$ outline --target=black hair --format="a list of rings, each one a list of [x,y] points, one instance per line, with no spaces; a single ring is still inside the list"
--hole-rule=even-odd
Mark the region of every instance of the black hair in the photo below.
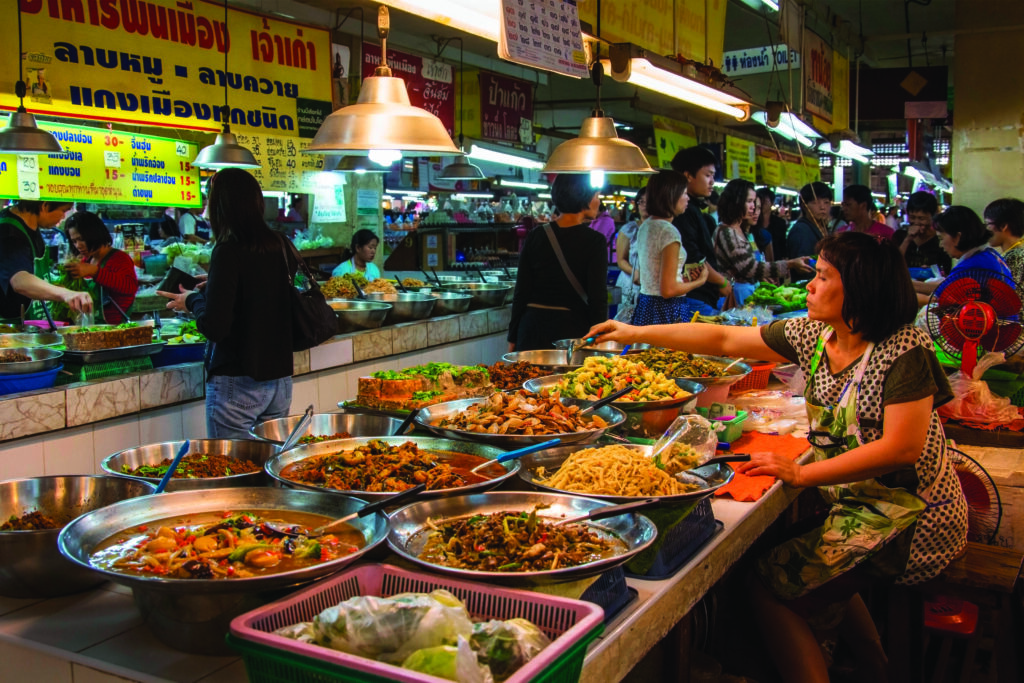
[[[1024,236],[1024,202],[1014,198],[1000,198],[988,204],[984,210],[984,219],[990,222],[998,229],[1008,229],[1011,235],[1018,238]]]
[[[734,179],[729,182],[722,192],[718,206],[718,212],[719,222],[725,225],[731,225],[743,221],[747,214],[747,200],[749,192],[755,189],[753,183],[743,179]]]
[[[819,199],[826,198],[830,201],[833,201],[834,197],[831,187],[825,183],[819,181],[815,181],[802,187],[799,193],[801,203],[805,204]]]
[[[875,209],[875,203],[870,188],[863,185],[855,184],[844,187],[844,199],[850,199],[858,203],[865,204],[866,202],[869,213],[873,213]]]
[[[842,212],[841,207],[837,205],[833,205],[830,209],[829,214],[831,219],[838,220],[842,219]]]
[[[761,187],[756,190],[756,195],[759,200],[764,200],[766,199],[774,205],[776,198],[776,193],[770,188],[766,186]]]
[[[718,161],[714,153],[707,148],[699,145],[680,150],[676,153],[671,162],[671,166],[674,171],[681,173],[687,173],[692,177],[696,176],[700,170],[710,165],[717,169]]]
[[[563,214],[572,214],[579,213],[588,208],[593,198],[599,189],[591,186],[589,176],[585,174],[572,174],[564,173],[556,176],[551,188],[552,203]]]
[[[663,170],[648,179],[646,204],[648,216],[670,220],[676,216],[675,208],[681,196],[685,193],[688,180],[679,171]]]
[[[842,317],[853,333],[861,334],[868,341],[878,343],[895,333],[898,329],[913,322],[917,313],[917,300],[911,279],[903,257],[893,242],[886,240],[879,242],[873,235],[848,231],[827,236],[819,243],[820,257],[838,271],[844,291]]]
[[[366,245],[375,240],[379,243],[380,239],[378,235],[369,229],[364,228],[356,231],[351,238],[350,247],[351,252],[355,253],[356,250]]]
[[[950,206],[947,210],[938,215],[935,219],[935,226],[938,231],[953,237],[957,237],[956,249],[963,253],[987,243],[990,235],[983,222],[973,210],[964,206]]]
[[[712,190],[711,194],[707,197],[706,202],[710,205],[717,206],[720,200],[721,194],[716,190]]]
[[[62,206],[74,207],[74,202],[55,201],[23,200],[19,199],[11,203],[21,212],[37,216],[44,210],[53,210]]]
[[[930,216],[934,216],[938,211],[938,203],[935,196],[928,192],[924,191],[919,191],[911,194],[908,199],[905,208],[908,215],[912,212],[917,213],[926,213]]]
[[[171,216],[165,214],[162,220],[158,225],[158,229],[162,231],[164,235],[164,239],[168,239],[174,237],[181,237],[181,233],[177,223]]]
[[[262,190],[257,180],[246,171],[236,168],[228,168],[216,172],[208,181],[208,209],[212,234],[217,243],[236,241],[248,248],[258,252],[281,251],[281,240],[268,226],[263,216],[265,208]]]
[[[65,231],[70,241],[70,230],[75,229],[83,240],[90,251],[94,251],[103,245],[109,245],[113,242],[111,234],[102,220],[94,213],[87,211],[78,211],[68,218],[65,224]]]
[[[640,219],[639,208],[639,203],[646,196],[647,186],[643,185],[636,193],[634,197],[634,210],[630,212],[629,216],[630,220],[637,221]]]

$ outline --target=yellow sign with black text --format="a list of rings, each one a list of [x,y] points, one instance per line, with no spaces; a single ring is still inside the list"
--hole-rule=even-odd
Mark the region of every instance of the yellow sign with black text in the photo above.
[[[237,136],[239,144],[251,150],[261,167],[249,171],[260,183],[263,190],[297,193],[313,193],[317,185],[313,174],[323,170],[324,166],[324,155],[301,154],[309,146],[310,141],[291,137],[273,136],[245,133]]]
[[[226,96],[230,107],[230,123],[235,130],[312,138],[323,119],[332,111],[330,31],[229,7],[226,23],[223,3],[204,0],[20,0],[23,41],[23,67],[28,89],[24,104],[31,113],[122,123],[212,131],[219,131]],[[0,2],[0,26],[17,27],[18,1]],[[10,71],[18,62],[18,45],[10,31],[0,54]],[[0,108],[13,111],[19,104],[10,87],[0,88]]]
[[[0,154],[0,198],[52,201],[78,201],[94,203],[149,204],[164,207],[197,207],[201,205],[199,171],[190,164],[197,152],[197,144],[168,138],[100,129],[40,123],[40,127],[54,134],[65,150],[61,155],[17,155]],[[7,126],[5,117],[0,119],[0,125]]]
[[[756,183],[756,143],[727,135],[725,139],[725,175],[726,179],[741,179]]]
[[[666,117],[656,115],[652,116],[657,155],[657,167],[666,169],[671,168],[671,160],[679,150],[694,146],[698,144],[695,127],[691,124]]]

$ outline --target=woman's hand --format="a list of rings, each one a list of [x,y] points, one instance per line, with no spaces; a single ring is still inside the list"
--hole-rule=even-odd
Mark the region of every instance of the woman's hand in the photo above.
[[[637,328],[633,326],[614,320],[608,320],[594,326],[583,336],[586,338],[595,337],[595,343],[599,343],[607,341],[614,341],[626,344],[631,344],[636,340]]]
[[[169,300],[166,306],[167,309],[179,312],[187,312],[186,300],[189,295],[195,293],[194,290],[186,290],[183,285],[179,285],[180,293],[176,294],[161,291],[157,291],[157,294]]]
[[[791,486],[801,488],[806,487],[802,477],[802,466],[791,459],[785,456],[765,452],[751,454],[751,460],[745,463],[741,463],[736,466],[736,471],[749,476],[760,476],[764,475],[773,476]]]
[[[64,264],[64,269],[67,274],[76,279],[81,279],[87,277],[93,277],[98,273],[99,269],[97,265],[84,261],[76,261]]]
[[[91,313],[93,309],[93,301],[91,295],[84,292],[76,292],[65,289],[61,301],[72,310],[78,312]]]
[[[809,272],[813,273],[814,271],[809,262],[809,257],[800,257],[791,259],[786,262],[788,267],[791,272],[795,270],[801,272]]]

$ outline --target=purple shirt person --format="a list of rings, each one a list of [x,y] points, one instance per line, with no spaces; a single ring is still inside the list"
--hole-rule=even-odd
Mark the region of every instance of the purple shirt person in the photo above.
[[[613,219],[607,210],[603,210],[589,225],[590,228],[596,231],[604,236],[608,249],[608,261],[611,262],[615,243],[616,227]]]

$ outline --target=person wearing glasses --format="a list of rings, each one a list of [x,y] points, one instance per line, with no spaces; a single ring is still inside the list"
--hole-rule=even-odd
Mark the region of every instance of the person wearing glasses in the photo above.
[[[820,643],[832,641],[840,625],[863,670],[857,680],[884,680],[885,655],[860,593],[870,585],[888,582],[915,584],[935,577],[966,545],[967,505],[948,455],[946,439],[935,409],[952,398],[952,390],[936,358],[928,334],[912,326],[917,308],[909,274],[896,244],[870,234],[849,231],[822,239],[815,277],[808,285],[808,318],[781,320],[759,328],[687,324],[634,327],[610,320],[591,329],[586,336],[627,344],[644,343],[698,353],[797,363],[807,379],[805,393],[814,458],[803,464],[772,453],[756,453],[739,469],[749,475],[772,475],[793,487],[816,487],[832,508],[813,530],[785,542],[758,558],[750,582],[751,598],[765,641],[783,678],[788,681],[828,681],[827,660]]]

